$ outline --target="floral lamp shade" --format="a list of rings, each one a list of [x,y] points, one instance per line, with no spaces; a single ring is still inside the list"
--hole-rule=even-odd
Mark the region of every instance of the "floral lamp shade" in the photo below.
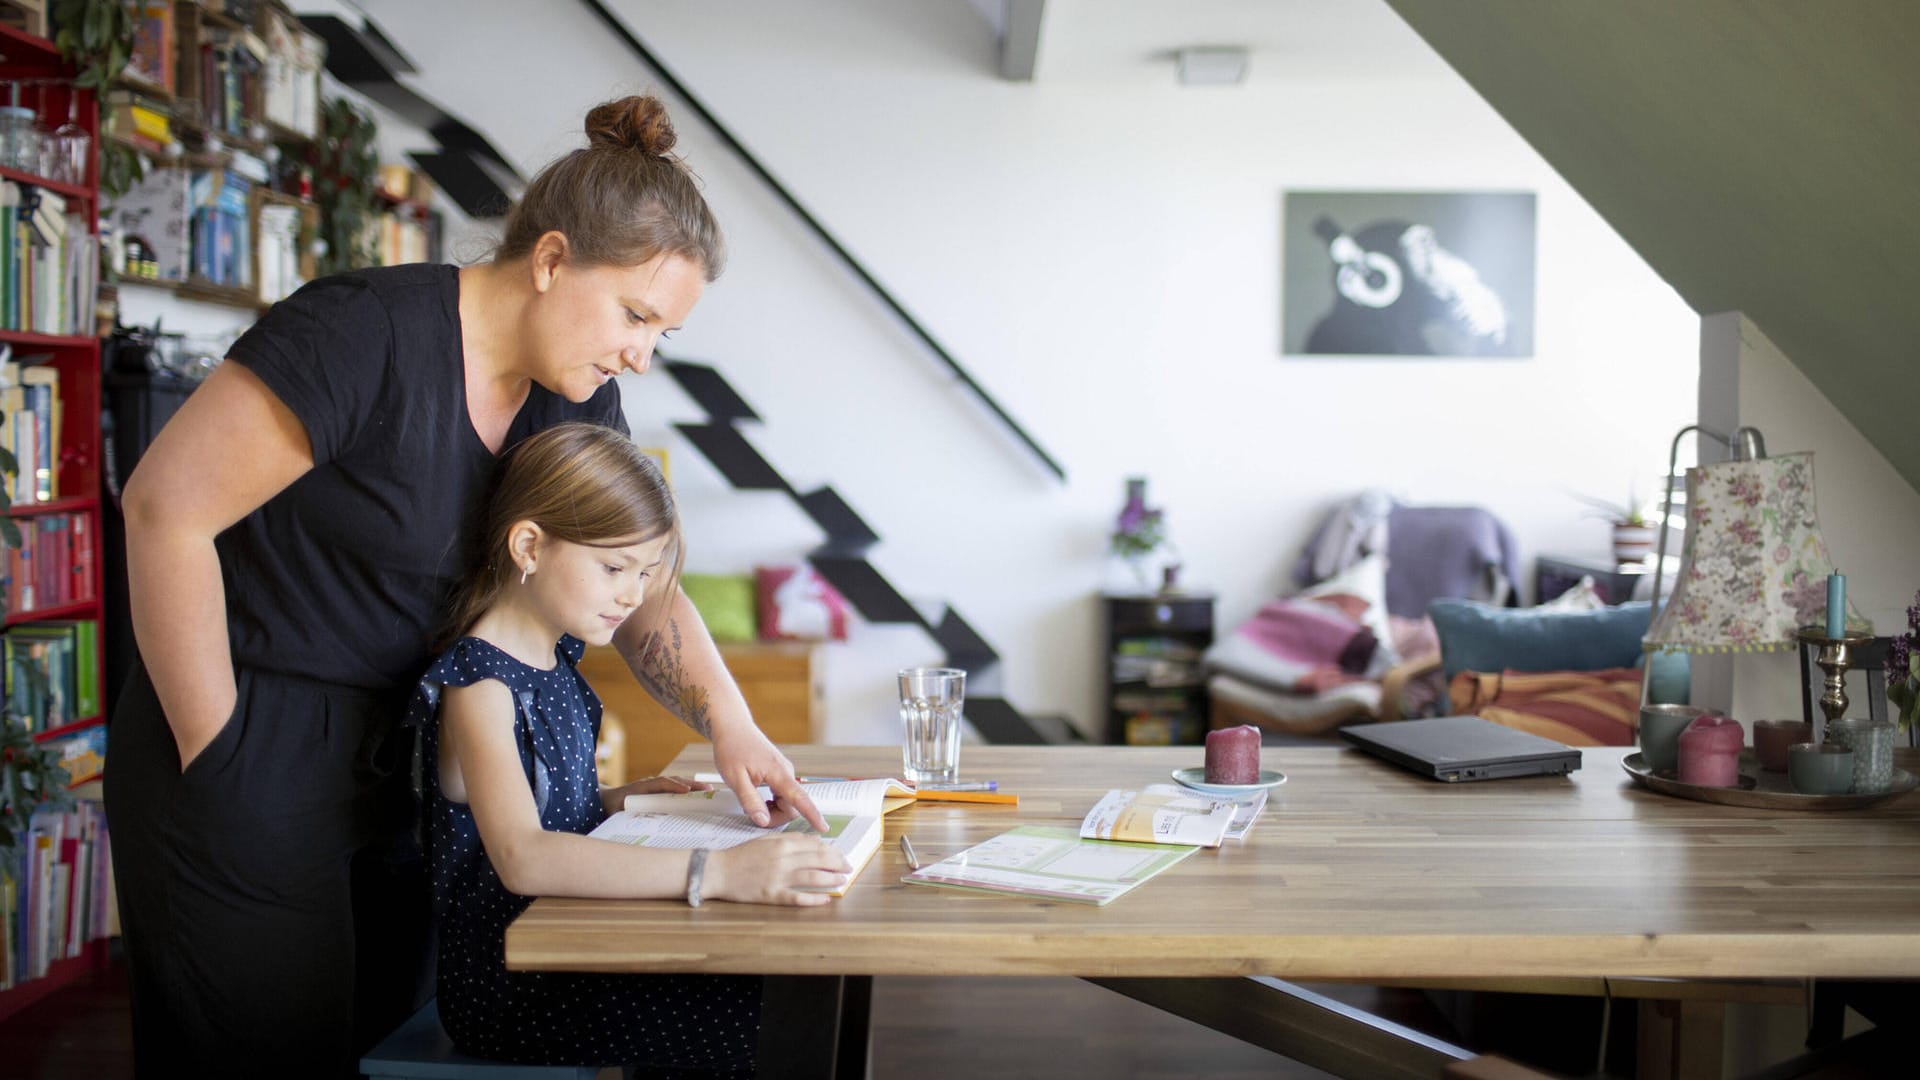
[[[1824,621],[1827,576],[1835,569],[1817,522],[1811,451],[1743,461],[1732,461],[1696,467],[1687,471],[1687,526],[1681,564],[1672,597],[1654,620],[1643,645],[1650,651],[1727,652],[1794,648],[1797,627]],[[1849,611],[1848,627],[1866,629],[1866,621]]]

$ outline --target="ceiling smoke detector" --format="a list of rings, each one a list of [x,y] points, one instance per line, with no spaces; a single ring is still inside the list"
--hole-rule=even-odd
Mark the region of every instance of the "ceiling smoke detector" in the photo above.
[[[1236,85],[1244,81],[1249,67],[1249,49],[1238,46],[1187,47],[1177,50],[1178,78],[1181,85]]]

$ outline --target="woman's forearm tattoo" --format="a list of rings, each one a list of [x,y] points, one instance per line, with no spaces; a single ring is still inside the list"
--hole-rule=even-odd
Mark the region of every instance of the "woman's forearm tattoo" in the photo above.
[[[656,634],[643,653],[638,675],[640,682],[657,699],[703,738],[711,739],[711,723],[707,690],[688,681],[682,658],[682,637],[677,621],[669,619],[666,634]]]

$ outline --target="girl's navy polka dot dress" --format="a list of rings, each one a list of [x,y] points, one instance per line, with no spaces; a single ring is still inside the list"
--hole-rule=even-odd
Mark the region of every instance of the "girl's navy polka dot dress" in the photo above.
[[[754,977],[691,975],[623,975],[511,972],[504,968],[505,928],[532,900],[507,891],[486,855],[470,808],[447,799],[439,786],[437,709],[442,686],[464,686],[490,679],[506,684],[516,701],[515,723],[521,759],[545,829],[586,834],[604,818],[594,757],[602,706],[575,667],[585,650],[582,641],[566,636],[556,645],[556,665],[546,671],[526,665],[479,638],[462,638],[432,664],[422,679],[408,718],[422,729],[430,852],[439,936],[437,992],[441,1021],[457,1047],[467,1054],[528,1064],[622,1065],[750,1071],[757,1038],[760,980]]]

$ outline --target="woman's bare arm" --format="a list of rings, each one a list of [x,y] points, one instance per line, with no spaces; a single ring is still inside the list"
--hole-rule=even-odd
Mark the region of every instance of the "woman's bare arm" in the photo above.
[[[223,584],[213,538],[314,467],[304,426],[258,377],[238,363],[221,364],[164,426],[129,479],[122,498],[126,518],[130,607],[136,642],[178,746],[182,769],[214,738],[233,711],[236,698]]]

